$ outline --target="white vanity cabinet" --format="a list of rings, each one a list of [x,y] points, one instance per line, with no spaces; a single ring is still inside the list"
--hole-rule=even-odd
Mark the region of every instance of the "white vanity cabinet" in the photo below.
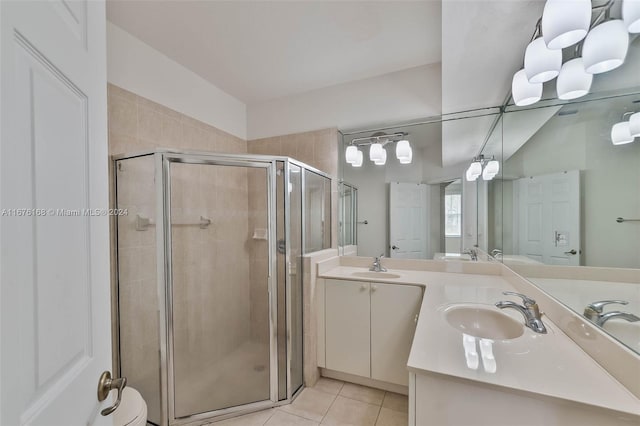
[[[422,287],[409,285],[327,279],[325,285],[325,367],[328,369],[404,386],[408,385],[408,372],[406,367],[422,297]]]

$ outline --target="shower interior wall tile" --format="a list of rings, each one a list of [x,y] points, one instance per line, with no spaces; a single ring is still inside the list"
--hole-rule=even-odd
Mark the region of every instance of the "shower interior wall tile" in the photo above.
[[[338,133],[336,128],[331,128],[314,131],[252,140],[247,142],[248,153],[257,154],[287,156],[303,162],[326,173],[332,178],[331,199],[332,208],[331,215],[332,222],[331,247],[337,247],[338,243],[337,225],[338,215]]]

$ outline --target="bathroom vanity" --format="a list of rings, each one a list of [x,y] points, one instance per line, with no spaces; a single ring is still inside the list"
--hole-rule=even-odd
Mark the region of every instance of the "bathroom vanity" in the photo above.
[[[498,310],[494,303],[506,300],[521,302],[519,298],[502,294],[506,291],[529,293],[519,282],[514,286],[514,273],[499,263],[403,260],[385,259],[386,272],[369,272],[371,258],[341,257],[319,263],[315,286],[317,306],[317,358],[322,375],[409,394],[409,426],[480,424],[503,425],[553,425],[586,424],[631,425],[640,422],[640,401],[633,392],[613,377],[547,316],[542,316],[547,333],[537,333],[524,325],[523,314],[513,309]],[[523,284],[531,287],[531,296],[540,298],[540,309],[555,313],[558,308],[550,298],[541,297],[532,286],[522,279]],[[601,342],[609,337],[602,333],[590,339]]]

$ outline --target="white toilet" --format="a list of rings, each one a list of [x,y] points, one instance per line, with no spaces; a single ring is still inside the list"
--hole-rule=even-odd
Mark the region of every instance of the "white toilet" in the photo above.
[[[120,405],[117,410],[113,413],[114,417],[114,426],[145,426],[147,419],[147,407],[145,401],[137,390],[126,386],[123,391],[122,400]]]

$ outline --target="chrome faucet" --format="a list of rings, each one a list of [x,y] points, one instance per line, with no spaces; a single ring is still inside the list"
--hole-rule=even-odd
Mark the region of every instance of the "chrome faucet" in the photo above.
[[[630,322],[635,322],[640,321],[640,317],[633,314],[619,311],[614,311],[603,314],[600,317],[596,323],[597,325],[602,327],[607,321],[611,319],[618,318],[623,319]]]
[[[599,301],[588,304],[584,311],[584,316],[599,326],[603,326],[608,320],[615,318],[620,318],[632,322],[640,321],[640,317],[633,314],[619,311],[614,311],[606,313],[603,313],[604,306],[611,304],[616,304],[627,305],[628,301],[616,300],[606,300],[602,301]]]
[[[546,328],[542,321],[540,312],[536,301],[523,294],[507,291],[502,293],[505,295],[514,295],[522,298],[523,302],[523,306],[511,301],[500,301],[495,304],[495,306],[501,309],[510,308],[518,310],[525,318],[525,325],[536,333],[546,334],[547,332]]]
[[[381,262],[382,258],[384,258],[384,253],[378,257],[374,257],[374,261],[372,267],[370,267],[369,271],[380,272],[387,272],[387,268],[382,267]]]
[[[472,249],[466,249],[461,253],[470,255],[472,261],[476,261],[478,260],[478,256],[477,251],[475,248],[470,248]]]

